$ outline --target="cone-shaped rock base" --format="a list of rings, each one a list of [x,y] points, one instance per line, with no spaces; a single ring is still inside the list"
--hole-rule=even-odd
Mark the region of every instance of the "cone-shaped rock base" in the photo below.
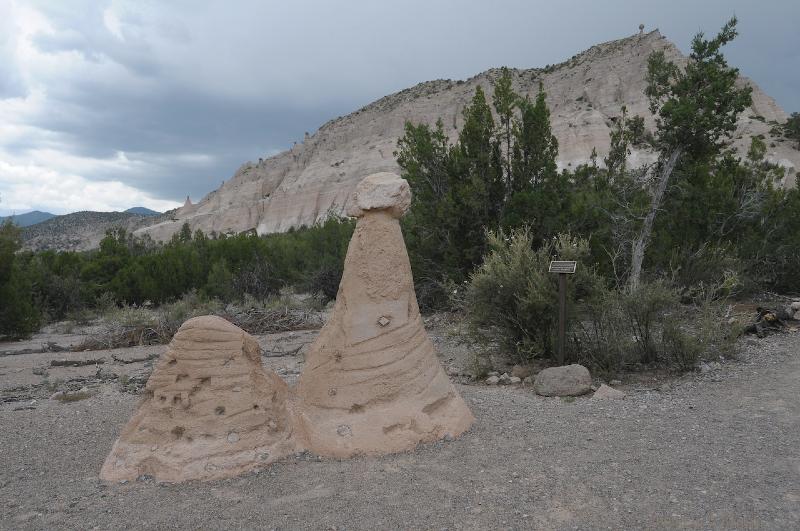
[[[422,323],[414,292],[410,265],[399,223],[392,211],[382,209],[361,212],[345,261],[344,272],[332,317],[310,349],[297,391],[300,401],[298,415],[309,450],[320,455],[343,457],[359,454],[380,454],[408,450],[420,443],[460,434],[469,428],[474,418],[442,369]]]
[[[260,348],[254,339],[236,326],[218,317],[206,316],[192,319],[183,324],[171,342],[169,350],[159,361],[146,386],[147,396],[123,430],[101,470],[100,477],[106,480],[134,479],[141,475],[150,475],[161,481],[174,482],[195,479],[214,479],[234,476],[284,457],[297,449],[293,436],[293,425],[287,407],[288,387],[278,376],[261,368]]]

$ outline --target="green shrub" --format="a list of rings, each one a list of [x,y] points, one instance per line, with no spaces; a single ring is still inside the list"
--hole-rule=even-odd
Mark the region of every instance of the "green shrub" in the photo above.
[[[661,280],[651,282],[642,282],[636,290],[623,291],[619,295],[619,299],[623,318],[630,329],[630,333],[634,340],[635,349],[638,355],[638,361],[643,364],[659,362],[659,327],[670,310],[674,310],[679,302],[677,292]]]
[[[600,373],[614,375],[633,363],[636,358],[635,341],[630,332],[631,327],[626,318],[621,298],[617,291],[598,290],[582,307],[578,318],[571,321],[569,334],[571,355],[581,363]]]
[[[343,263],[331,261],[322,265],[314,272],[310,276],[305,285],[308,292],[318,297],[324,303],[336,298],[343,273]]]
[[[558,281],[556,275],[548,273],[549,262],[553,259],[582,261],[589,254],[588,241],[561,234],[534,251],[532,235],[527,228],[513,230],[509,237],[502,232],[487,234],[490,250],[483,263],[471,277],[466,299],[468,317],[473,333],[484,339],[496,339],[518,360],[529,360],[535,357],[551,357],[555,350],[555,337],[558,321]],[[569,313],[575,314],[575,301],[594,292],[601,284],[593,269],[585,264],[580,264],[575,275],[571,275],[567,296]]]
[[[728,286],[728,281],[719,282],[696,293],[696,299],[689,304],[682,304],[677,290],[663,280],[642,283],[636,291],[598,291],[583,307],[580,317],[571,323],[570,332],[573,351],[581,362],[603,373],[612,374],[638,365],[670,367],[682,371],[694,369],[700,360],[732,356],[739,331],[729,323],[727,298],[723,296]]]
[[[34,302],[32,297],[33,285],[16,252],[20,247],[20,231],[8,218],[0,226],[0,337],[5,336],[14,338],[27,336],[38,328],[41,317],[41,312]]]

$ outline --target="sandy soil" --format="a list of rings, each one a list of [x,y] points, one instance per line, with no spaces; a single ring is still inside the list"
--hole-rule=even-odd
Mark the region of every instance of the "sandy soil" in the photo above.
[[[339,461],[302,454],[255,473],[230,480],[161,486],[146,478],[133,482],[107,484],[96,479],[104,458],[138,401],[138,392],[151,371],[152,361],[165,347],[141,347],[109,351],[12,354],[0,356],[0,528],[5,529],[140,529],[253,528],[276,529],[532,529],[643,529],[796,529],[800,527],[800,333],[742,339],[739,359],[668,381],[637,377],[619,386],[629,394],[624,401],[568,400],[538,397],[526,386],[489,387],[458,376],[458,387],[478,419],[470,431],[455,441],[431,444],[400,455]],[[302,354],[316,332],[293,332],[260,337],[265,365],[293,382],[302,368]],[[466,372],[473,349],[452,332],[452,323],[427,322],[442,360],[451,374]],[[54,391],[75,391],[85,386],[94,395],[72,403],[48,399]],[[52,360],[104,360],[100,364],[77,367],[52,367]],[[38,335],[26,345],[0,343],[0,353],[42,346]],[[76,339],[50,332],[47,340],[59,344]]]

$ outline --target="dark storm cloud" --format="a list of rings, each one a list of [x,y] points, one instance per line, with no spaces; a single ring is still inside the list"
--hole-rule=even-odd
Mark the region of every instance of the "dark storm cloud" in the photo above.
[[[493,66],[535,67],[562,61],[594,44],[631,35],[642,22],[650,29],[657,27],[685,52],[693,34],[702,29],[713,35],[732,14],[739,16],[741,36],[726,50],[728,58],[789,112],[800,109],[800,51],[796,43],[800,2],[789,0],[760,3],[740,1],[561,1],[435,2],[413,0],[389,3],[369,1],[333,2],[134,2],[56,1],[31,4],[47,24],[28,36],[38,62],[20,64],[12,38],[0,36],[0,59],[10,67],[0,70],[0,101],[40,90],[44,98],[32,112],[19,112],[20,125],[35,129],[4,137],[3,148],[9,157],[45,147],[84,159],[110,160],[122,153],[134,163],[125,172],[107,164],[81,165],[81,176],[89,180],[119,180],[159,198],[181,201],[188,192],[195,200],[229,178],[240,164],[286,148],[334,116],[345,114],[386,94],[434,78],[466,78]],[[24,9],[16,9],[20,24],[31,18]],[[11,25],[0,21],[0,34]]]
[[[42,115],[31,121],[33,125],[56,132],[75,156],[103,159],[113,157],[122,150],[131,158],[142,158],[155,164],[146,173],[114,174],[102,167],[83,176],[96,180],[119,180],[129,185],[154,192],[157,197],[176,198],[189,194],[196,199],[218,186],[221,179],[227,180],[244,161],[289,148],[293,140],[301,140],[305,131],[313,131],[331,109],[295,108],[277,105],[258,106],[174,90],[146,95],[119,92],[112,88],[93,87],[80,90],[60,102],[66,107],[77,110],[56,116]],[[210,156],[209,164],[182,164],[179,153]]]

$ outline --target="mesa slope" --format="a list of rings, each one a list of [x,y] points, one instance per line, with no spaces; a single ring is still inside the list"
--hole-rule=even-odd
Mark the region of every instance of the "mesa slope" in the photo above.
[[[343,212],[352,190],[363,175],[384,171],[399,172],[393,153],[406,121],[432,123],[442,117],[449,137],[454,138],[462,124],[462,111],[479,85],[491,94],[491,84],[500,74],[500,69],[491,69],[464,81],[440,80],[426,82],[380,99],[348,115],[327,122],[318,131],[290,149],[270,158],[244,164],[229,181],[194,205],[188,204],[136,232],[166,241],[185,223],[204,232],[233,233],[252,231],[263,234],[315,223],[330,214]],[[647,130],[653,130],[654,122],[643,93],[648,56],[653,51],[664,50],[668,58],[678,62],[686,61],[680,50],[657,31],[596,45],[560,64],[542,69],[513,69],[514,90],[523,95],[535,95],[541,82],[548,95],[553,131],[560,143],[559,164],[565,168],[587,162],[594,147],[601,159],[608,152],[610,128],[624,104],[631,115],[643,115]],[[742,114],[733,144],[740,153],[745,153],[752,136],[764,135],[768,147],[767,158],[788,168],[784,186],[792,186],[800,164],[800,152],[787,141],[769,134],[773,125],[786,122],[787,114],[750,80],[742,79],[753,86],[753,106]],[[630,163],[634,166],[654,161],[653,152],[637,150],[632,153]]]

